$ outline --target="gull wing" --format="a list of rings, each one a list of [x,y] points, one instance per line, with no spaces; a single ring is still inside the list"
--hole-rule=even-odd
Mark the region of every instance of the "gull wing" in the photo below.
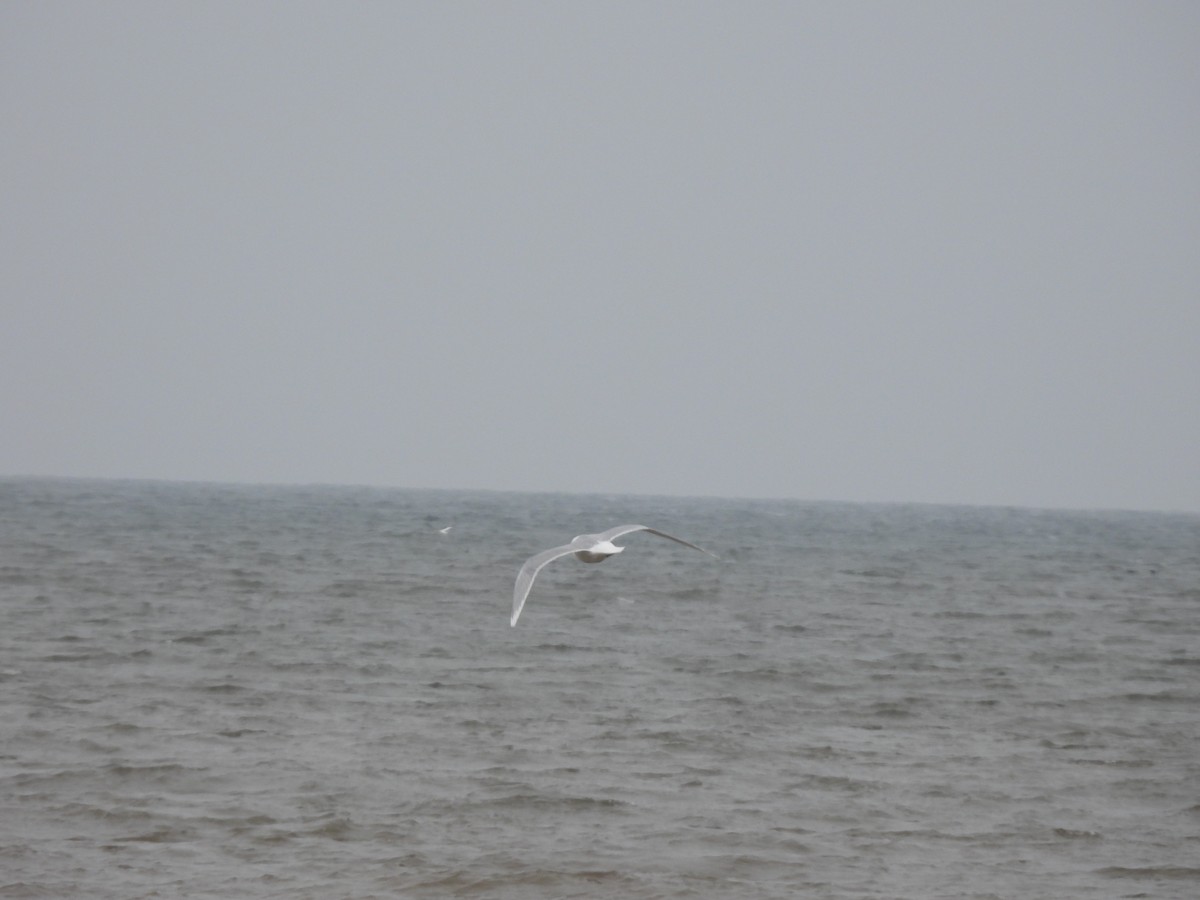
[[[626,534],[639,531],[644,531],[673,541],[706,554],[714,558],[718,558],[715,554],[687,541],[648,526],[633,524],[613,527],[595,536],[602,541],[611,541]]]
[[[563,556],[573,553],[577,550],[591,545],[591,541],[572,541],[572,543],[542,551],[529,558],[522,566],[518,573],[514,589],[513,604],[510,626],[515,626],[535,578],[539,571],[550,562]]]

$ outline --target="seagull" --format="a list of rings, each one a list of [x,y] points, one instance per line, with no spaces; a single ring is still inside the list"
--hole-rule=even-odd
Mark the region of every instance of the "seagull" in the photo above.
[[[613,527],[600,533],[580,535],[567,544],[542,551],[529,558],[522,566],[518,574],[514,588],[513,605],[510,626],[515,626],[520,615],[534,580],[540,570],[553,560],[571,554],[581,561],[587,563],[598,563],[623,551],[625,547],[612,544],[614,539],[633,532],[644,531],[673,541],[706,554],[716,559],[716,555],[690,542],[644,525],[630,524]]]

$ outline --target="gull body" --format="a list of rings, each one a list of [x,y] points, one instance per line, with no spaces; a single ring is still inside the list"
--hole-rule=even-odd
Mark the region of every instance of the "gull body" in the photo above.
[[[613,544],[613,540],[623,535],[640,531],[645,531],[673,541],[716,558],[714,554],[692,543],[647,526],[634,524],[617,526],[600,533],[576,536],[570,543],[542,551],[529,558],[522,566],[518,574],[514,588],[513,605],[510,625],[515,626],[537,574],[548,563],[563,556],[572,555],[584,563],[598,563],[624,551],[625,547]]]
[[[613,555],[622,552],[625,548],[614,544],[610,541],[598,541],[586,549],[576,550],[573,555],[578,559],[586,563],[596,563],[601,562]],[[581,535],[573,539],[571,547],[577,542],[598,537],[595,535]]]

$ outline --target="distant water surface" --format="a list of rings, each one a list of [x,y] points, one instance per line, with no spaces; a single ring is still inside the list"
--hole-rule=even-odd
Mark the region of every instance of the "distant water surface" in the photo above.
[[[0,493],[0,897],[128,898],[954,898],[1199,897],[1200,869],[1200,516],[692,499],[4,479]],[[644,533],[622,539],[630,551],[599,566],[560,559],[541,573],[518,627],[508,627],[513,576],[530,553],[623,521],[650,524],[714,550],[721,562]]]

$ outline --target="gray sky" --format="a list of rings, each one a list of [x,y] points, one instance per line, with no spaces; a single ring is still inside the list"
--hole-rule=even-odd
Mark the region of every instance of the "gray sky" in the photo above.
[[[12,2],[0,5],[0,473],[533,490],[1200,510],[1200,5],[1193,2],[621,3]]]

